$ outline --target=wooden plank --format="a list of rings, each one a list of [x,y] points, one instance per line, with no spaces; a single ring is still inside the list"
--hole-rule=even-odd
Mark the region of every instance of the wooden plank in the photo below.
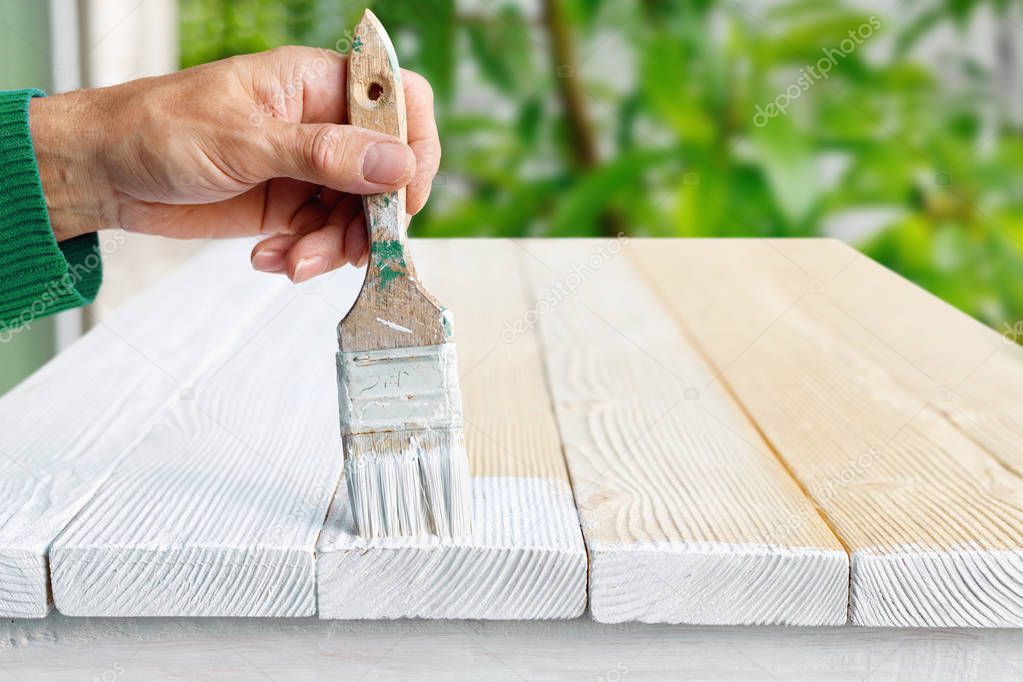
[[[346,267],[314,285],[282,289],[263,315],[239,322],[228,351],[196,381],[193,395],[176,402],[136,445],[97,494],[53,544],[50,555],[55,605],[65,615],[102,616],[300,616],[315,613],[314,545],[341,472],[334,362],[336,310],[322,298],[328,288],[351,304],[364,272]],[[250,295],[240,291],[224,302],[224,315]]]
[[[535,318],[542,333],[544,353],[576,499],[590,557],[590,607],[594,618],[603,622],[629,621],[713,624],[838,624],[846,622],[848,560],[844,550],[752,425],[718,385],[706,385],[710,375],[668,313],[620,254],[632,248],[617,241],[576,240],[527,244],[534,257],[522,255],[533,289]]]
[[[453,310],[474,501],[473,536],[467,540],[428,538],[363,539],[356,536],[343,487],[335,498],[317,549],[318,602],[320,618],[456,618],[511,619],[568,618],[580,614],[585,606],[586,558],[534,333],[503,337],[503,322],[520,314],[526,307],[523,283],[516,267],[516,246],[510,242],[477,241],[413,241],[413,253],[425,286]]]
[[[93,330],[0,400],[0,546],[0,615],[7,617],[43,617],[48,611],[49,593],[46,554],[52,540],[92,496],[133,441],[143,433],[156,414],[192,385],[205,357],[215,357],[236,317],[244,317],[267,302],[268,292],[259,287],[269,279],[252,272],[245,257],[249,244],[222,244],[200,256],[106,319],[94,320]],[[222,302],[248,290],[249,302],[226,317]],[[216,269],[217,288],[211,290],[209,276]]]
[[[840,242],[832,241],[826,247],[834,253],[828,257],[827,286],[829,299],[839,310],[865,328],[879,342],[864,349],[880,359],[897,357],[904,362],[889,362],[893,375],[914,395],[931,399],[931,406],[944,414],[966,434],[1017,474],[1023,475],[1023,348],[1015,340],[1023,341],[1023,334],[1013,325],[993,330]],[[793,258],[803,260],[797,244],[788,250]]]
[[[967,682],[1018,682],[1023,664],[1023,630],[905,629],[847,627],[816,628],[679,626],[630,623],[611,627],[583,618],[566,621],[325,621],[310,619],[80,619],[53,614],[45,620],[0,621],[0,641],[5,642],[0,670],[14,681],[78,682],[85,680],[272,680],[276,682],[306,682],[310,680],[411,680],[441,682],[599,681],[610,682],[685,680],[744,682]]]
[[[909,307],[921,302],[898,289],[908,285],[892,277],[860,289],[857,277],[838,287],[835,283],[851,260],[849,252],[823,240],[799,242],[719,241],[638,243],[631,254],[720,372],[721,376],[823,511],[852,556],[850,615],[856,624],[898,626],[1023,626],[1023,484],[1019,476],[956,427],[935,406],[934,392],[906,379],[917,368],[936,365],[943,356],[955,365],[961,347],[955,337],[945,338],[946,327],[916,329],[928,339],[911,344],[899,341],[914,328]],[[994,383],[976,391],[988,404],[1001,405],[1003,399]],[[1003,433],[1015,433],[1015,426],[1006,423]]]

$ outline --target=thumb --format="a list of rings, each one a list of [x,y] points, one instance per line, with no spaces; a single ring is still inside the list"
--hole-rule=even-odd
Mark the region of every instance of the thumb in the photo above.
[[[258,151],[267,177],[288,177],[320,185],[343,192],[358,194],[367,194],[395,190],[405,186],[414,176],[416,168],[415,155],[411,148],[394,137],[355,126],[324,123],[307,124],[276,121],[266,129],[266,136]]]

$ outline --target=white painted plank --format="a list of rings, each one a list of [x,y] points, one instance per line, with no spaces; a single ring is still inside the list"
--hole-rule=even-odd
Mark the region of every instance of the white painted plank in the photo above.
[[[590,606],[594,619],[604,622],[638,621],[675,623],[833,625],[846,621],[848,558],[839,543],[756,431],[719,386],[706,386],[710,373],[681,334],[669,314],[621,255],[632,247],[616,240],[529,241],[531,256],[521,257],[530,275],[549,378],[590,558]]]
[[[586,558],[534,333],[525,333],[513,339],[503,337],[504,321],[520,315],[526,308],[523,283],[516,267],[516,246],[510,242],[413,241],[413,256],[427,289],[454,312],[454,336],[459,361],[468,453],[473,476],[474,530],[470,539],[411,538],[366,540],[355,535],[344,487],[340,487],[317,547],[318,605],[321,619],[404,618],[461,618],[502,619],[571,618],[581,613],[585,604]]]
[[[90,616],[310,616],[315,610],[314,544],[341,471],[334,362],[336,310],[323,299],[322,292],[329,289],[350,306],[364,273],[348,267],[311,286],[285,288],[259,317],[240,321],[228,353],[196,381],[194,395],[178,401],[132,449],[105,484],[54,543],[50,555],[55,605],[63,614]],[[239,293],[224,302],[223,314],[243,304],[249,294]]]
[[[979,630],[860,628],[723,627],[628,624],[609,626],[582,619],[566,621],[324,621],[313,619],[77,619],[54,614],[44,620],[0,622],[0,638],[4,643],[0,665],[13,679],[58,682],[136,680],[263,680],[305,682],[312,680],[427,680],[441,682],[521,682],[525,680],[618,682],[680,680],[724,682],[964,682],[1018,682],[1023,664],[1023,630]]]
[[[269,279],[251,271],[246,258],[248,243],[220,243],[105,319],[93,321],[93,330],[0,400],[0,615],[12,617],[42,617],[48,612],[47,548],[58,533],[94,493],[132,441],[142,434],[157,413],[192,385],[205,357],[214,357],[226,342],[234,323],[266,303],[272,286]],[[223,301],[246,301],[238,308],[226,310]],[[211,277],[216,279],[217,288],[210,288]]]
[[[763,432],[819,506],[851,554],[850,616],[859,625],[1023,627],[1023,479],[1009,464],[1013,453],[1004,444],[1019,441],[1018,422],[1006,418],[987,441],[970,423],[952,423],[927,375],[956,376],[969,384],[969,367],[980,367],[990,353],[992,334],[979,332],[977,344],[961,329],[962,321],[920,314],[943,306],[905,293],[907,283],[895,277],[878,277],[875,268],[857,269],[852,251],[825,240],[775,241],[750,240],[637,243],[634,262],[648,275]],[[1010,404],[1015,387],[1004,392],[998,378],[990,376],[966,393],[964,404],[1009,416],[1019,408]],[[1006,368],[1006,382],[1020,371]]]

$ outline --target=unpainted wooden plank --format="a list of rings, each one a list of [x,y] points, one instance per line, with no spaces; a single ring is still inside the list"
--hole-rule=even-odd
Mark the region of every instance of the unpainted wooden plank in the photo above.
[[[246,258],[250,244],[225,243],[215,246],[103,320],[92,318],[93,330],[0,400],[0,615],[7,617],[43,617],[48,610],[47,550],[55,537],[89,500],[131,444],[180,393],[190,391],[205,358],[214,357],[228,341],[237,317],[243,318],[267,303],[273,285],[261,286],[267,279],[251,271]],[[210,289],[208,273],[216,272],[217,288]],[[229,299],[237,308],[226,310],[222,304]]]
[[[944,356],[951,367],[984,360],[978,353],[967,363],[958,358],[966,333],[921,323],[920,298],[900,290],[910,285],[894,277],[855,277],[842,284],[855,255],[829,241],[705,241],[637,243],[631,255],[721,374],[715,381],[727,384],[818,505],[852,555],[850,615],[855,624],[894,626],[1023,626],[1023,482],[1017,474],[947,419],[930,387],[910,377],[924,367],[935,369]],[[976,393],[987,404],[999,406],[1004,397],[990,384]],[[925,341],[904,341],[915,330],[929,333]],[[1013,424],[1003,424],[1003,433],[1014,433]]]
[[[133,448],[92,500],[54,542],[50,555],[55,605],[66,616],[311,616],[315,611],[314,544],[341,471],[334,361],[336,309],[324,299],[325,291],[351,304],[364,273],[348,266],[313,284],[280,289],[270,306],[258,317],[237,320],[229,349],[197,379],[192,395],[182,396]],[[225,317],[246,301],[253,292],[234,292],[234,297],[221,299]],[[217,291],[218,268],[210,267],[203,274],[211,291]]]
[[[879,342],[863,349],[881,359],[888,359],[894,377],[914,395],[930,399],[932,407],[946,415],[961,430],[1017,474],[1023,475],[1023,346],[1023,321],[1005,323],[997,330],[984,325],[841,242],[830,241],[827,248],[833,252],[830,269],[836,273],[825,281],[830,303],[869,332]],[[791,248],[792,257],[800,259],[802,254]]]
[[[349,619],[408,617],[506,619],[570,618],[579,615],[585,606],[586,559],[535,334],[505,335],[504,322],[522,314],[527,306],[516,258],[517,246],[507,241],[412,241],[412,251],[426,288],[452,309],[474,500],[473,535],[466,539],[428,537],[365,539],[356,536],[343,486],[335,498],[316,551],[319,617]]]
[[[710,374],[674,321],[622,255],[634,248],[618,240],[529,241],[530,255],[521,255],[533,292],[533,314],[520,320],[540,328],[547,370],[590,559],[590,606],[594,619],[605,622],[630,621],[709,624],[838,624],[846,621],[848,558],[840,544],[753,426],[718,385],[707,385]]]

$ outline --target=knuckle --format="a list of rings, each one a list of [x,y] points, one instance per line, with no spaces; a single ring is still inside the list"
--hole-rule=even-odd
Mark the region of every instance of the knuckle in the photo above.
[[[274,57],[283,60],[290,60],[296,58],[298,49],[294,46],[290,45],[282,45],[269,50],[269,54]]]
[[[313,171],[317,173],[328,173],[338,168],[345,157],[347,150],[347,141],[346,136],[340,134],[330,126],[321,126],[310,138],[307,156]]]
[[[426,78],[419,74],[413,71],[404,71],[403,76],[411,91],[417,98],[421,98],[423,102],[432,105],[434,98],[434,92],[432,86]]]

